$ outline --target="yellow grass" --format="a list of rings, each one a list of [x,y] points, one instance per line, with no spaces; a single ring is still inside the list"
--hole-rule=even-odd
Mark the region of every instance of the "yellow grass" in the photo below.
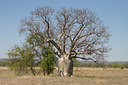
[[[13,75],[15,74],[6,67],[0,67],[0,85],[128,85],[128,69],[122,69],[124,70],[119,69],[107,68],[108,69],[98,68],[74,68],[74,75],[71,77],[58,77],[57,74],[57,69],[53,72],[55,73],[49,76],[38,75],[36,76],[19,76]]]

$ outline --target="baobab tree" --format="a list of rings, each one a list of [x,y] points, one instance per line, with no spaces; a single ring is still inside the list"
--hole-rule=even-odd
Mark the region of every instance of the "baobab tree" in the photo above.
[[[95,62],[95,63],[100,60],[105,58],[103,57],[107,56],[104,54],[110,50],[110,48],[107,44],[109,39],[111,35],[108,30],[108,27],[106,27],[100,18],[94,13],[88,9],[78,9],[68,8],[70,9],[63,8],[57,11],[54,11],[52,8],[48,7],[43,7],[41,8],[37,8],[33,11],[31,12],[31,16],[22,20],[20,31],[20,33],[35,34],[41,37],[42,37],[42,43],[51,43],[53,46],[52,50],[56,55],[58,58],[58,75],[63,76],[69,76],[73,75],[73,63],[72,58],[78,58],[86,60],[91,60]]]

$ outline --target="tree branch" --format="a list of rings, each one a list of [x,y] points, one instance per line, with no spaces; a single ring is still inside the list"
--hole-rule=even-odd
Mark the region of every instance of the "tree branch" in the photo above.
[[[98,66],[103,67],[102,65],[93,59],[92,58],[88,58],[76,56],[72,58],[77,58],[85,60],[91,60],[98,65]]]
[[[64,54],[63,53],[60,47],[51,39],[47,39],[47,42],[49,42],[53,44],[57,49],[60,53],[60,54]]]

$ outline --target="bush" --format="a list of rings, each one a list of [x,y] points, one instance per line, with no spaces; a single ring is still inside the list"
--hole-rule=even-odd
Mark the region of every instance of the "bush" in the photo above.
[[[5,61],[0,61],[0,66],[7,66],[7,62]]]
[[[12,71],[13,69],[17,75],[22,75],[27,74],[30,70],[33,74],[34,75],[35,75],[35,71],[33,67],[35,67],[34,57],[34,53],[32,53],[31,49],[27,47],[29,46],[25,45],[22,47],[16,46],[8,52],[9,60],[8,61],[8,65]]]
[[[80,67],[81,63],[80,61],[75,58],[73,58],[73,66],[78,67]]]
[[[44,50],[43,54],[42,52],[43,58],[41,61],[41,62],[40,66],[43,71],[44,76],[45,74],[49,75],[49,74],[53,73],[54,67],[55,62],[56,63],[55,59],[55,55],[54,54],[51,50],[46,48],[46,47],[43,48]]]
[[[39,68],[40,66],[45,76],[46,73],[48,75],[53,72],[54,68],[55,58],[55,54],[54,56],[53,52],[49,49],[53,47],[49,44],[45,44],[45,45],[41,43],[42,41],[42,40],[39,36],[32,34],[28,36],[25,43],[20,47],[21,46],[14,46],[14,48],[10,49],[8,53],[9,58],[8,65],[11,70],[14,70],[17,75],[21,75],[28,74],[30,72],[34,75],[36,75],[36,70],[34,68],[38,66]]]
[[[124,65],[125,68],[128,68],[128,63],[127,61]]]

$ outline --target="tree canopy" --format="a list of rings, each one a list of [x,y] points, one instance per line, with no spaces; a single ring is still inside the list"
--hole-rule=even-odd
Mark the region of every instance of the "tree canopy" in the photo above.
[[[98,64],[97,61],[101,60],[105,58],[106,54],[111,48],[107,44],[111,35],[109,31],[107,26],[105,26],[101,19],[93,12],[86,8],[87,9],[62,8],[59,10],[55,10],[49,7],[39,7],[41,8],[37,8],[31,12],[31,16],[26,18],[21,21],[19,32],[22,33],[26,33],[27,38],[28,37],[26,41],[28,42],[29,46],[32,51],[32,55],[30,52],[30,56],[34,56],[34,59],[36,59],[40,60],[41,64],[45,65],[47,66],[42,66],[40,67],[44,70],[44,76],[46,72],[48,75],[50,71],[51,73],[53,69],[52,65],[54,59],[52,59],[54,55],[58,56],[58,75],[63,76],[69,76],[73,75],[73,59],[71,58],[78,58],[86,60],[91,60]],[[47,57],[43,57],[43,61],[42,62],[42,57],[43,55]],[[45,47],[49,47],[46,50]],[[43,54],[42,52],[46,53],[47,54]],[[29,54],[29,50],[28,53],[26,54]]]
[[[70,9],[63,8],[57,11],[49,7],[44,7],[40,8],[37,8],[33,11],[31,12],[31,16],[22,20],[20,31],[20,33],[24,33],[25,32],[28,34],[34,34],[41,37],[43,40],[40,42],[46,43],[50,43],[55,47],[51,49],[58,57],[61,57],[61,55],[70,55],[67,57],[74,58],[81,58],[81,59],[97,61],[102,59],[106,56],[105,53],[107,53],[110,49],[110,48],[107,44],[109,39],[111,35],[109,31],[107,26],[105,26],[101,19],[93,12],[88,9],[78,9],[68,8]],[[46,32],[43,34],[41,33]],[[73,55],[75,56],[70,56]]]

